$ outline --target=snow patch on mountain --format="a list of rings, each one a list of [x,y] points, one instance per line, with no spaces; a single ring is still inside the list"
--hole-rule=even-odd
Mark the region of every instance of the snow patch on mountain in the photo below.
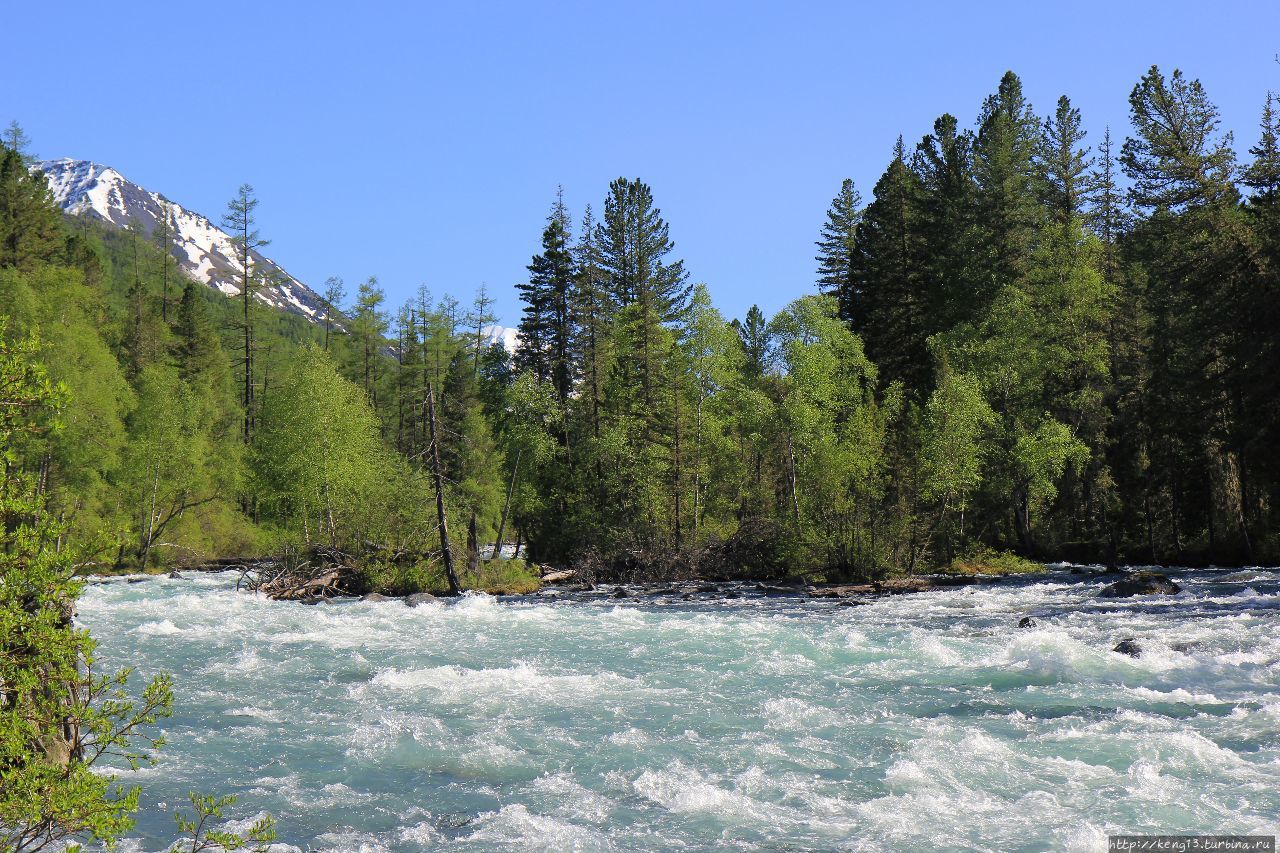
[[[488,347],[500,343],[510,355],[515,352],[519,344],[518,329],[496,325],[482,327],[481,331],[484,346]]]
[[[169,200],[130,181],[115,169],[89,161],[64,158],[33,163],[32,170],[44,172],[55,201],[68,214],[93,216],[119,229],[137,221],[145,234],[150,235],[165,217],[167,205],[173,243],[171,251],[182,270],[196,280],[232,297],[241,294],[235,248],[232,238],[206,217]],[[263,303],[304,317],[314,322],[324,322],[327,307],[320,296],[268,258],[255,252],[251,254],[265,283],[254,295]]]

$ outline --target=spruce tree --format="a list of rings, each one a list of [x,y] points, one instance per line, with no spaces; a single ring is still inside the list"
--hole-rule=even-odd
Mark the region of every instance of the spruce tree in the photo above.
[[[978,244],[976,290],[972,295],[974,309],[980,314],[1003,285],[1025,275],[1037,231],[1044,218],[1036,187],[1035,158],[1040,146],[1040,123],[1024,96],[1020,79],[1011,70],[1003,76],[996,93],[988,97],[984,103],[974,144],[974,172],[976,180],[975,213],[981,228]]]
[[[862,215],[862,201],[852,179],[844,178],[839,193],[833,200],[829,208],[817,242],[818,288],[821,292],[836,297],[845,318],[852,320],[857,294],[853,270],[857,227]]]
[[[973,317],[977,311],[974,278],[977,271],[975,243],[975,184],[973,172],[973,138],[968,131],[960,131],[954,115],[944,114],[935,121],[932,134],[925,136],[917,146],[911,167],[920,182],[919,214],[923,261],[930,333],[946,330],[956,323]]]
[[[591,433],[598,439],[600,435],[600,408],[603,383],[608,368],[607,357],[610,330],[616,306],[611,297],[596,240],[596,225],[591,205],[586,205],[579,240],[573,250],[573,260],[576,273],[572,291],[571,306],[575,336],[573,343],[573,359],[586,384],[586,398],[590,407]]]
[[[921,190],[919,179],[906,164],[902,139],[898,140],[891,163],[874,188],[875,200],[866,209],[857,228],[856,245],[851,270],[856,298],[844,301],[851,309],[852,329],[863,337],[869,358],[879,366],[881,378],[887,383],[899,380],[923,395],[928,384],[929,358],[925,342],[929,334],[926,318],[927,294],[921,267],[921,232],[918,217]]]
[[[634,369],[645,405],[652,409],[660,358],[659,327],[681,318],[691,289],[682,260],[667,261],[674,245],[669,236],[669,227],[654,204],[651,189],[638,179],[629,180],[620,177],[611,182],[605,203],[603,220],[595,229],[601,264],[613,298],[621,309],[636,305],[636,310],[628,313],[628,321],[636,326],[630,335],[636,345]]]

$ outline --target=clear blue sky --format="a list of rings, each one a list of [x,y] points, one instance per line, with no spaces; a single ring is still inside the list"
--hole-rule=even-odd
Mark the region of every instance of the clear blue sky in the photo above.
[[[706,282],[724,313],[739,317],[754,301],[770,313],[813,287],[813,240],[842,178],[851,176],[867,198],[899,132],[912,145],[943,111],[969,125],[1006,68],[1016,70],[1041,114],[1064,92],[1080,107],[1094,143],[1108,123],[1118,140],[1127,130],[1127,93],[1151,63],[1201,78],[1243,153],[1253,142],[1265,92],[1280,89],[1280,2],[881,3],[382,3],[376,2],[52,3],[6,7],[0,123],[17,117],[43,157],[71,156],[99,161],[217,221],[239,183],[252,182],[261,198],[259,225],[274,258],[313,288],[340,274],[349,286],[376,273],[394,306],[422,283],[467,301],[478,283],[488,282],[507,325],[519,316],[511,285],[522,278],[558,183],[577,218],[588,201],[598,209],[609,181],[622,174],[649,182],[693,279]]]

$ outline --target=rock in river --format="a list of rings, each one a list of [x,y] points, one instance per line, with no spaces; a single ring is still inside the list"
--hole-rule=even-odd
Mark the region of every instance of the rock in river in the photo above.
[[[436,597],[428,593],[416,593],[408,596],[404,599],[406,605],[412,607],[437,601]]]
[[[1147,571],[1141,571],[1129,575],[1103,589],[1099,596],[1112,598],[1156,594],[1173,595],[1178,593],[1181,589],[1174,581],[1159,573]]]
[[[1128,655],[1135,658],[1140,657],[1142,650],[1135,638],[1125,638],[1112,649],[1115,652]]]

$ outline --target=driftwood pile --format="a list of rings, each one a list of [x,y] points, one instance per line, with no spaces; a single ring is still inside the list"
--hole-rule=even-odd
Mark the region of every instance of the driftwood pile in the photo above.
[[[323,546],[313,546],[303,553],[286,553],[283,557],[266,559],[236,566],[242,571],[236,587],[262,593],[275,600],[290,601],[308,601],[359,594],[361,579],[354,557],[339,550]]]

